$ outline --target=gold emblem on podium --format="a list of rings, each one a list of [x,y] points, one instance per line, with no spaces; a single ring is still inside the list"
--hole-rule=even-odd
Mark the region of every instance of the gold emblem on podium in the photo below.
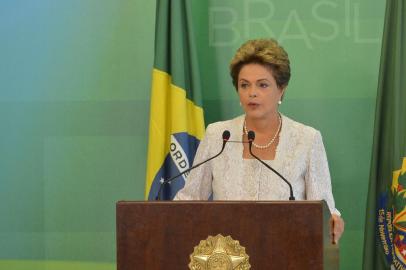
[[[220,233],[216,237],[210,236],[206,240],[202,240],[198,246],[194,247],[194,252],[190,256],[189,269],[194,270],[250,270],[249,257],[245,252],[245,248],[241,246],[237,240],[233,240],[230,236],[223,237]]]

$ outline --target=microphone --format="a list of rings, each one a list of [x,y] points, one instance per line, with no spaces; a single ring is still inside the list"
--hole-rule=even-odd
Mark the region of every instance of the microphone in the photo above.
[[[161,200],[161,195],[163,188],[164,185],[171,182],[178,177],[196,168],[213,159],[217,157],[224,151],[226,143],[229,141],[230,136],[230,132],[227,130],[225,130],[222,135],[222,138],[223,142],[222,147],[219,153],[195,165],[176,175],[168,179],[161,181],[161,184],[157,195],[155,199],[157,200]]]
[[[285,182],[288,184],[290,191],[290,195],[289,200],[295,200],[295,198],[293,194],[293,189],[291,183],[278,172],[262,160],[252,153],[252,144],[255,138],[255,133],[254,131],[250,131],[248,132],[249,150],[250,154],[256,159],[269,169],[273,171],[276,174]]]

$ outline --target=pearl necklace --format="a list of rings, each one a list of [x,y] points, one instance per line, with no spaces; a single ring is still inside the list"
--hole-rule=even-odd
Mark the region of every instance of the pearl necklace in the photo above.
[[[272,145],[280,131],[282,122],[280,114],[279,115],[279,125],[277,130],[275,134],[271,140],[270,142],[265,145],[259,145],[253,142],[252,143],[256,148],[263,149],[269,148]],[[244,124],[243,126],[245,135],[248,135],[248,131],[246,126],[246,122],[244,118]]]

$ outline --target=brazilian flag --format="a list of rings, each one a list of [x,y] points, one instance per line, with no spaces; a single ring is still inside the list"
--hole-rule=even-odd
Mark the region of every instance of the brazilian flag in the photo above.
[[[157,0],[155,43],[155,56],[152,80],[151,106],[150,113],[148,154],[146,180],[146,198],[153,200],[157,195],[161,180],[169,178],[188,168],[192,165],[197,148],[204,133],[204,118],[201,103],[201,85],[199,79],[199,71],[197,61],[197,55],[192,30],[192,19],[190,1],[186,0]],[[165,186],[163,192],[163,199],[172,199],[178,190],[184,185],[185,175]]]
[[[406,0],[387,0],[386,7],[384,34],[382,44],[381,61],[376,109],[374,139],[366,218],[363,269],[368,270],[380,270],[387,269],[406,270]]]

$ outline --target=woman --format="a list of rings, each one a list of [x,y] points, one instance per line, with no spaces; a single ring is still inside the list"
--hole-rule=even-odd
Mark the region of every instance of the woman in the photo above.
[[[326,200],[331,213],[331,235],[333,243],[337,243],[344,230],[344,223],[340,216],[340,212],[336,209],[331,187],[330,175],[325,151],[320,132],[310,127],[294,121],[278,112],[278,108],[281,103],[290,78],[290,64],[287,53],[275,40],[269,39],[249,40],[240,47],[231,62],[230,71],[233,83],[239,96],[240,102],[245,114],[230,120],[211,124],[207,127],[205,136],[199,146],[194,160],[195,164],[215,155],[222,147],[221,133],[228,129],[231,133],[230,141],[248,141],[247,135],[249,130],[254,131],[256,135],[252,150],[254,154],[269,164],[291,182],[296,200]],[[289,196],[288,186],[277,175],[270,171],[251,156],[249,152],[248,144],[228,143],[224,151],[218,158],[203,165],[191,171],[183,189],[179,191],[175,198],[179,200],[207,200],[212,193],[214,200],[286,200]]]

